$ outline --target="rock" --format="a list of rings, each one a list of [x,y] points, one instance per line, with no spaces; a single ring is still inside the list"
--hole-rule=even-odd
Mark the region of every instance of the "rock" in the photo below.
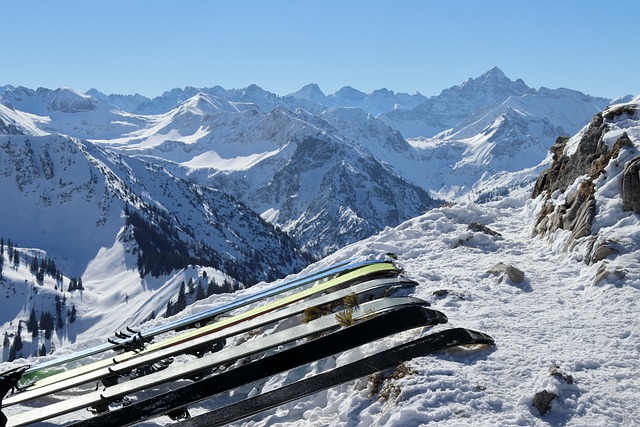
[[[503,236],[499,233],[478,222],[474,221],[469,224],[468,229],[469,230],[476,232],[482,232],[489,235],[494,236],[501,237]]]
[[[563,381],[567,384],[573,384],[574,380],[573,376],[567,373],[561,369],[558,364],[553,363],[549,368],[549,373],[550,375]]]
[[[550,408],[551,402],[559,396],[553,393],[546,390],[543,390],[536,393],[533,399],[532,405],[538,409],[541,416],[543,416],[549,412]]]
[[[525,278],[524,272],[510,265],[507,265],[503,263],[498,263],[488,270],[489,273],[496,275],[503,273],[505,273],[510,280],[515,283],[522,283]]]
[[[613,254],[618,253],[618,250],[610,246],[615,243],[611,241],[605,241],[607,242],[600,243],[593,251],[591,255],[591,264],[596,263],[605,259],[609,256]]]
[[[637,214],[640,213],[640,157],[636,157],[626,163],[624,168],[622,189],[623,207],[624,211],[632,211]]]
[[[615,275],[614,280],[624,279],[627,273],[625,270],[618,268],[614,269],[614,271],[610,271],[606,262],[601,264],[597,271],[593,282],[594,286],[598,286],[602,281],[608,281],[610,276]]]

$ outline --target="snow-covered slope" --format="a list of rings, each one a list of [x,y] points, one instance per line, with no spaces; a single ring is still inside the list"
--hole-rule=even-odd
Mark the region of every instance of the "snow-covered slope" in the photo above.
[[[3,224],[0,235],[12,238],[23,246],[43,249],[65,264],[65,271],[74,276],[82,275],[102,248],[109,248],[122,239],[125,225],[131,227],[134,218],[122,212],[127,208],[152,228],[162,227],[163,239],[174,239],[173,244],[184,244],[187,251],[181,255],[206,260],[240,280],[243,275],[249,282],[283,275],[300,268],[303,264],[293,244],[252,212],[221,191],[201,187],[173,177],[160,167],[135,159],[107,152],[92,144],[60,136],[37,137],[11,136],[0,137],[0,185],[3,197],[0,215]],[[264,253],[267,249],[271,252],[267,257]]]
[[[362,109],[348,109],[341,115],[356,116],[350,120],[339,118],[340,113],[336,112],[319,117],[299,108],[295,112],[279,106],[266,114],[253,109],[243,111],[208,95],[200,93],[170,112],[158,117],[156,125],[118,140],[108,141],[110,145],[131,154],[154,157],[154,161],[165,161],[164,166],[174,173],[208,186],[223,189],[296,238],[303,248],[322,255],[416,215],[434,204],[425,190],[402,179],[389,167],[377,159],[386,160],[385,150],[411,150],[409,146],[397,132],[371,116],[360,125],[350,123],[361,119]]]
[[[53,90],[42,88],[35,90],[23,87],[6,90],[0,97],[0,103],[11,108],[40,117],[36,122],[39,128],[46,133],[59,133],[79,138],[92,139],[114,138],[141,128],[148,124],[148,120],[145,116],[134,115],[120,110],[104,101],[100,101],[88,95],[80,93],[70,88],[61,88]]]
[[[380,89],[367,94],[347,86],[333,94],[325,95],[317,85],[311,84],[290,95],[280,96],[254,85],[241,89],[177,87],[153,99],[135,95],[105,95],[93,89],[83,95],[69,89],[47,90],[6,87],[0,101],[16,110],[38,115],[34,123],[40,130],[49,133],[58,133],[105,142],[133,153],[140,153],[183,164],[189,162],[189,168],[212,168],[208,175],[240,166],[246,170],[257,168],[261,171],[248,175],[268,177],[258,183],[251,182],[231,192],[244,200],[243,193],[252,193],[270,177],[258,163],[268,157],[275,162],[279,155],[286,160],[287,154],[278,152],[301,127],[276,129],[284,123],[273,110],[296,115],[310,126],[297,139],[313,136],[313,128],[349,143],[367,147],[376,158],[384,162],[406,180],[438,197],[459,200],[485,200],[508,189],[497,184],[509,181],[528,182],[540,171],[548,149],[559,135],[572,135],[610,102],[606,99],[593,97],[566,89],[531,89],[521,80],[511,80],[496,66],[480,77],[468,79],[460,85],[443,90],[440,95],[428,98],[418,94],[411,95]],[[270,133],[260,133],[262,149],[246,150],[247,145],[255,145],[250,116],[259,118],[262,128],[276,128]],[[410,137],[410,149],[401,137]]]
[[[99,340],[126,326],[136,326],[154,315],[164,313],[168,300],[175,300],[182,281],[196,280],[207,285],[202,277],[204,270],[222,286],[224,280],[249,286],[262,280],[272,280],[302,269],[308,262],[290,237],[268,224],[252,211],[222,191],[204,187],[175,177],[157,165],[103,149],[93,144],[60,135],[0,135],[0,237],[3,242],[0,287],[5,290],[0,318],[0,331],[14,336],[33,310],[39,318],[48,311],[58,323],[70,316],[72,306],[77,312],[77,322],[60,323],[52,337],[29,339],[24,335],[24,349],[16,350],[12,357],[34,354],[44,343],[47,354],[57,347],[71,343]],[[49,261],[56,265],[39,279],[38,264],[49,267]],[[74,291],[70,281],[83,282],[82,289]],[[10,257],[8,246],[10,241],[15,249]],[[55,314],[60,301],[64,301],[60,313]],[[11,356],[7,345],[4,361]]]
[[[498,105],[511,96],[520,96],[532,90],[521,80],[511,81],[499,68],[495,67],[478,78],[470,78],[460,85],[443,90],[440,95],[432,97],[410,110],[395,110],[382,115],[381,118],[391,126],[401,131],[405,137],[426,137],[433,136],[440,132],[454,127],[477,111],[481,109]]]
[[[46,118],[27,113],[21,111],[17,111],[0,103],[0,135],[44,135],[46,133],[38,128],[37,122],[42,122],[46,121]]]

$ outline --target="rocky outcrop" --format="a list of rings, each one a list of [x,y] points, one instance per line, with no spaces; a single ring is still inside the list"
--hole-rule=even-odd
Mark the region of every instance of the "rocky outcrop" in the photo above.
[[[593,117],[591,124],[582,137],[575,153],[569,156],[564,153],[565,148],[569,138],[560,136],[549,150],[553,153],[553,161],[551,167],[540,175],[535,185],[532,197],[534,198],[546,191],[550,194],[557,190],[564,192],[579,176],[586,174],[592,175],[595,160],[604,155],[608,149],[602,138],[608,127],[600,113]]]
[[[540,175],[535,185],[532,196],[534,198],[546,192],[546,201],[539,213],[534,228],[534,234],[551,235],[558,229],[571,230],[570,245],[578,239],[590,235],[593,221],[596,214],[595,181],[603,172],[613,158],[617,158],[620,150],[633,145],[627,134],[623,133],[610,149],[603,138],[609,127],[606,123],[620,114],[629,113],[626,109],[611,108],[594,116],[590,125],[583,134],[575,152],[569,156],[565,152],[569,138],[563,137],[558,138],[550,150],[553,154],[552,166]],[[640,160],[627,165],[628,173],[625,179],[627,191],[625,209],[633,210],[634,206],[640,210],[640,176],[638,172]],[[565,192],[578,178],[586,176],[576,191],[566,195],[564,203],[558,204],[551,200],[551,195],[557,191]],[[604,253],[600,253],[588,260],[602,259]],[[621,192],[625,195],[624,185]]]

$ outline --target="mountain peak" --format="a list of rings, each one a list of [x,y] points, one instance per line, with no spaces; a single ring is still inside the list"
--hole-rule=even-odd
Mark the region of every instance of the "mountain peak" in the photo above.
[[[286,96],[292,97],[298,99],[302,99],[311,100],[315,101],[324,99],[326,96],[320,88],[317,83],[311,83],[306,85],[298,91],[293,93]]]
[[[356,101],[360,101],[364,100],[367,96],[367,94],[351,87],[352,86],[345,86],[330,96],[334,98],[340,99],[344,99]]]
[[[508,78],[505,74],[499,67],[495,66],[479,77],[482,79],[508,79]]]
[[[491,104],[503,101],[510,96],[519,96],[532,91],[520,78],[514,81],[507,77],[502,70],[495,66],[477,78],[468,78],[462,85],[443,90],[442,95],[456,93],[464,99],[473,99],[488,98],[492,100]]]

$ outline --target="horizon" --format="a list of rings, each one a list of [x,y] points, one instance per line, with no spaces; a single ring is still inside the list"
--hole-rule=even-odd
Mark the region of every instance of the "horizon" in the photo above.
[[[253,84],[283,97],[313,82],[329,95],[348,85],[365,93],[384,88],[400,93],[419,93],[428,97],[481,75],[497,65],[511,80],[521,79],[530,87],[566,88],[605,98],[640,94],[638,79],[626,78],[624,70],[634,70],[640,61],[624,43],[615,43],[616,30],[633,24],[633,17],[640,16],[640,4],[630,3],[603,16],[601,3],[590,0],[574,2],[491,0],[483,3],[464,0],[445,2],[328,1],[318,4],[282,1],[272,5],[250,0],[229,3],[185,1],[178,7],[172,3],[143,0],[134,3],[123,1],[77,3],[67,0],[52,3],[41,0],[30,0],[5,4],[5,20],[0,33],[6,41],[5,56],[14,60],[5,62],[0,85],[51,88],[69,87],[85,94],[92,87],[106,94],[141,94],[152,99],[173,88],[221,86],[226,89],[241,89]]]

